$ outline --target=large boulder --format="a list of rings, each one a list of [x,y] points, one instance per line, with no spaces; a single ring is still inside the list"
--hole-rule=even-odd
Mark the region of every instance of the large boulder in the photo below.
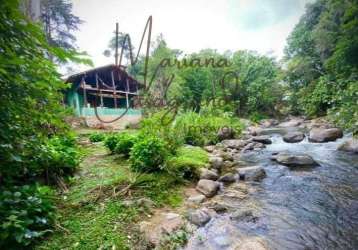
[[[165,235],[173,233],[181,228],[185,226],[185,222],[182,217],[178,214],[174,213],[158,213],[153,216],[150,221],[143,221],[139,224],[140,230],[143,234],[145,239],[153,246],[159,245],[160,241]]]
[[[275,119],[264,119],[259,122],[259,123],[262,127],[267,128],[277,125],[278,125],[279,122]]]
[[[299,166],[315,166],[319,164],[310,156],[305,154],[294,154],[294,155],[287,153],[281,153],[272,157],[271,159],[276,161],[281,164],[284,165],[292,167]]]
[[[283,136],[283,140],[286,142],[290,143],[294,143],[302,141],[305,137],[304,133],[297,131],[295,132],[289,132]]]
[[[228,173],[220,177],[218,181],[221,182],[227,183],[231,183],[236,181],[236,176],[232,173]]]
[[[209,161],[212,167],[212,168],[217,169],[221,169],[223,165],[223,158],[218,156],[213,156],[209,158]]]
[[[311,130],[309,136],[309,141],[312,142],[316,142],[320,143],[325,142],[334,141],[339,138],[343,137],[343,132],[341,129],[337,128],[331,128],[327,129],[321,128],[315,128]]]
[[[194,195],[189,197],[188,200],[190,202],[195,204],[199,204],[203,202],[206,198],[204,195],[200,194],[196,195]]]
[[[258,136],[252,137],[252,141],[257,142],[264,144],[271,144],[272,142],[269,136],[265,135],[260,135],[262,136]]]
[[[278,126],[279,127],[283,128],[296,127],[302,124],[303,123],[303,119],[302,119],[296,118],[298,119],[292,119],[288,121],[280,123]]]
[[[209,146],[205,146],[204,148],[207,152],[211,153],[216,149],[214,145],[207,145]]]
[[[358,154],[358,140],[356,139],[351,139],[347,141],[342,144],[338,147],[338,150],[342,151],[351,152],[357,154]]]
[[[265,177],[266,175],[266,173],[264,169],[260,166],[252,166],[248,167],[240,168],[238,170],[239,176],[241,180],[254,181],[259,181]]]
[[[199,192],[203,194],[207,197],[209,198],[215,196],[218,191],[220,186],[219,182],[217,182],[215,181],[202,179],[202,180],[199,181],[196,187],[196,188]]]
[[[217,173],[213,171],[209,170],[205,168],[201,168],[200,171],[200,179],[214,180],[214,181],[218,179],[219,177]]]
[[[210,213],[206,210],[208,209],[202,208],[204,209],[193,210],[195,211],[189,211],[187,216],[189,221],[194,224],[198,226],[203,226],[208,222],[210,221],[211,217]]]
[[[233,139],[235,135],[235,131],[232,128],[228,127],[223,127],[221,128],[220,128],[217,134],[217,136],[220,141],[228,139]]]
[[[249,220],[255,217],[254,212],[251,208],[240,208],[235,211],[230,215],[230,219],[239,221],[242,220]]]

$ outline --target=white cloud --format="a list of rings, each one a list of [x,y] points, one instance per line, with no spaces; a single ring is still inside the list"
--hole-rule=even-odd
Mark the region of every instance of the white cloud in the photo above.
[[[272,51],[277,57],[281,57],[286,38],[303,13],[305,3],[310,0],[234,0],[148,0],[144,1],[138,0],[73,0],[75,14],[85,21],[76,34],[78,46],[89,53],[96,66],[113,63],[114,59],[105,57],[102,53],[106,48],[115,28],[115,22],[119,22],[120,31],[129,33],[136,48],[137,48],[147,19],[149,15],[153,15],[153,40],[160,32],[164,35],[169,47],[182,50],[186,53],[194,52],[204,48],[212,48],[220,51],[244,49],[256,50],[261,53]],[[286,2],[286,6],[280,6],[277,2]]]

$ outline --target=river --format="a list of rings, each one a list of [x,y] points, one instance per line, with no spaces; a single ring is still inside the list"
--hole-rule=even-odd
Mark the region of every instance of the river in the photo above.
[[[241,159],[245,161],[250,165],[260,165],[266,170],[266,177],[260,182],[245,184],[239,182],[223,188],[217,199],[223,200],[233,207],[228,213],[217,214],[205,226],[198,229],[191,237],[185,249],[205,250],[216,249],[239,249],[240,244],[247,239],[259,240],[268,249],[296,249],[300,250],[317,249],[358,249],[358,156],[337,150],[337,146],[352,136],[346,136],[333,142],[323,143],[311,143],[306,139],[299,143],[287,143],[282,140],[282,131],[276,129],[267,132],[271,137],[272,143],[261,151],[241,154]],[[310,155],[320,165],[316,167],[292,169],[269,160],[273,152],[304,153]],[[237,210],[241,210],[250,208],[253,214],[241,220],[233,219],[232,214]],[[240,192],[245,194],[244,198],[239,196]]]

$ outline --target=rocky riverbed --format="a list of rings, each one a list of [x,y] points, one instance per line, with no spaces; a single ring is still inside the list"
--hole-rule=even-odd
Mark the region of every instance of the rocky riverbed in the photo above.
[[[141,227],[148,240],[156,246],[162,234],[171,234],[179,229],[184,229],[191,235],[184,249],[322,249],[358,249],[358,143],[349,135],[344,135],[343,131],[320,119],[308,121],[301,118],[292,118],[281,123],[272,119],[262,121],[260,126],[249,126],[240,139],[234,139],[230,130],[221,131],[220,137],[222,142],[204,148],[210,153],[210,165],[200,169],[200,179],[196,186],[187,190],[187,200],[184,207],[177,211],[160,212],[154,216],[156,222],[143,222]]]

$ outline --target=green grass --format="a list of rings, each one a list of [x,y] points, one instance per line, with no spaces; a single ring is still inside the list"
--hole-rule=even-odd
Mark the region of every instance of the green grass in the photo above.
[[[136,226],[137,222],[142,220],[148,213],[147,209],[133,205],[129,207],[122,202],[126,199],[135,199],[143,197],[151,198],[156,207],[167,206],[175,207],[180,205],[183,199],[180,186],[175,177],[163,173],[138,175],[131,172],[127,161],[115,155],[111,155],[100,142],[83,148],[84,159],[80,166],[80,171],[70,181],[69,193],[59,195],[57,226],[54,233],[37,245],[35,249],[133,249],[137,249],[143,242]],[[119,196],[113,195],[113,188],[117,187],[118,191],[131,184],[130,192]]]
[[[200,147],[188,146],[183,146],[178,149],[175,156],[171,157],[168,161],[168,167],[182,177],[188,179],[197,178],[199,174],[199,168],[204,167],[209,161],[208,153]]]

